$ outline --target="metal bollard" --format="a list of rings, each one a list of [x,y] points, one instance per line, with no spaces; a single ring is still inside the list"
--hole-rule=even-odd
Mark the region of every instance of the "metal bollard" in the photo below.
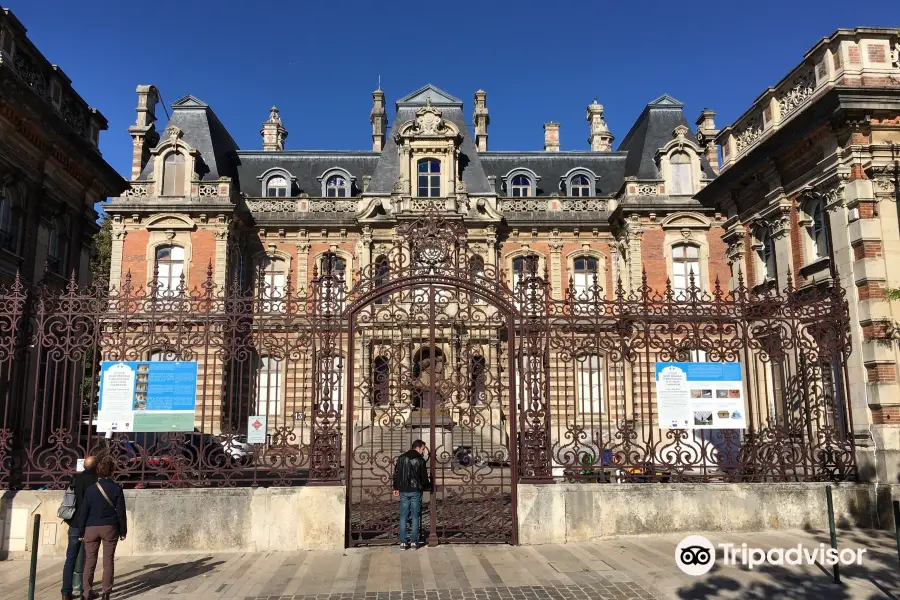
[[[836,532],[833,508],[832,490],[830,485],[826,487],[826,495],[831,544],[831,548],[837,549]],[[840,584],[841,582],[838,563],[836,562],[833,567],[833,582]]]
[[[34,516],[34,523],[31,548],[31,557],[27,596],[28,600],[34,600],[35,596],[35,591],[38,551],[39,544],[40,524],[41,518],[39,513]]]
[[[897,546],[898,554],[898,561],[900,561],[900,501],[894,499],[893,504],[893,513],[895,528],[895,534]]]

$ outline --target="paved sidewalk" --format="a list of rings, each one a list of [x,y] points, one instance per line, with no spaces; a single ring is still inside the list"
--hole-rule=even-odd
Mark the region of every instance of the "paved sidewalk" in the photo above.
[[[863,566],[843,570],[844,585],[833,585],[830,574],[817,566],[768,567],[751,570],[717,563],[711,572],[698,578],[685,575],[674,564],[674,553],[682,535],[626,537],[589,543],[524,547],[488,546],[447,546],[403,552],[397,548],[364,548],[335,552],[194,554],[123,557],[118,560],[114,599],[197,600],[314,600],[522,600],[555,599],[578,600],[672,598],[693,599],[732,598],[769,600],[812,598],[858,599],[900,598],[900,567],[893,538],[885,533],[856,531],[839,533],[840,548],[867,548]],[[815,548],[829,540],[826,532],[779,532],[748,534],[706,534],[713,543],[729,542],[763,548],[803,546]],[[27,587],[28,561],[0,561],[0,600],[24,600]],[[59,599],[61,560],[39,560],[37,599]]]

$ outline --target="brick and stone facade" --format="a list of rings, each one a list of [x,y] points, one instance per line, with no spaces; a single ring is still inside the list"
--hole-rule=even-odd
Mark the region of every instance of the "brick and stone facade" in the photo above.
[[[847,294],[851,319],[852,352],[846,370],[861,476],[878,474],[881,481],[896,481],[900,464],[900,388],[895,327],[900,318],[900,303],[888,300],[889,290],[900,288],[900,271],[891,265],[900,259],[900,229],[897,209],[900,162],[900,29],[859,28],[839,30],[810,48],[801,63],[776,85],[767,89],[739,119],[719,132],[716,142],[722,146],[723,161],[721,175],[697,196],[705,206],[715,206],[724,216],[733,285],[740,276],[751,286],[791,286],[801,289],[829,284],[833,274]]]

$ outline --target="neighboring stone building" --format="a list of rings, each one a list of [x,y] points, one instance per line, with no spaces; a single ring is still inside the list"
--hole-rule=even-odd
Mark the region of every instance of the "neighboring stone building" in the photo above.
[[[782,289],[789,285],[802,289],[830,284],[834,272],[849,301],[853,347],[847,369],[853,431],[857,441],[861,477],[871,477],[876,469],[881,481],[896,482],[900,473],[900,382],[898,378],[898,346],[890,341],[900,316],[900,304],[886,300],[886,290],[900,288],[900,230],[897,223],[900,168],[900,29],[859,28],[838,30],[812,47],[799,65],[773,87],[768,88],[736,122],[720,131],[714,142],[722,146],[723,165],[719,177],[697,195],[700,201],[727,216],[725,237],[734,287],[741,276],[748,287]],[[773,365],[775,381],[781,366]]]
[[[100,131],[107,129],[107,121],[99,111],[90,107],[72,88],[70,80],[58,65],[49,63],[27,38],[25,28],[7,8],[0,11],[0,164],[0,280],[9,283],[18,271],[25,284],[40,282],[64,284],[73,273],[80,284],[90,279],[91,236],[98,230],[96,203],[123,192],[128,185],[101,156],[98,148]]]

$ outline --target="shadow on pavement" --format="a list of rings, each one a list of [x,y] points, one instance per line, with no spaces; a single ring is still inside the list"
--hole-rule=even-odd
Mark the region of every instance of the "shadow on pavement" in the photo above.
[[[168,585],[193,578],[214,570],[219,565],[226,561],[210,562],[214,558],[206,556],[193,561],[170,564],[147,564],[140,570],[131,572],[122,579],[117,578],[113,587],[113,596],[118,600],[125,600],[156,589],[164,585]],[[94,579],[99,583],[101,572],[98,564],[98,572]]]

